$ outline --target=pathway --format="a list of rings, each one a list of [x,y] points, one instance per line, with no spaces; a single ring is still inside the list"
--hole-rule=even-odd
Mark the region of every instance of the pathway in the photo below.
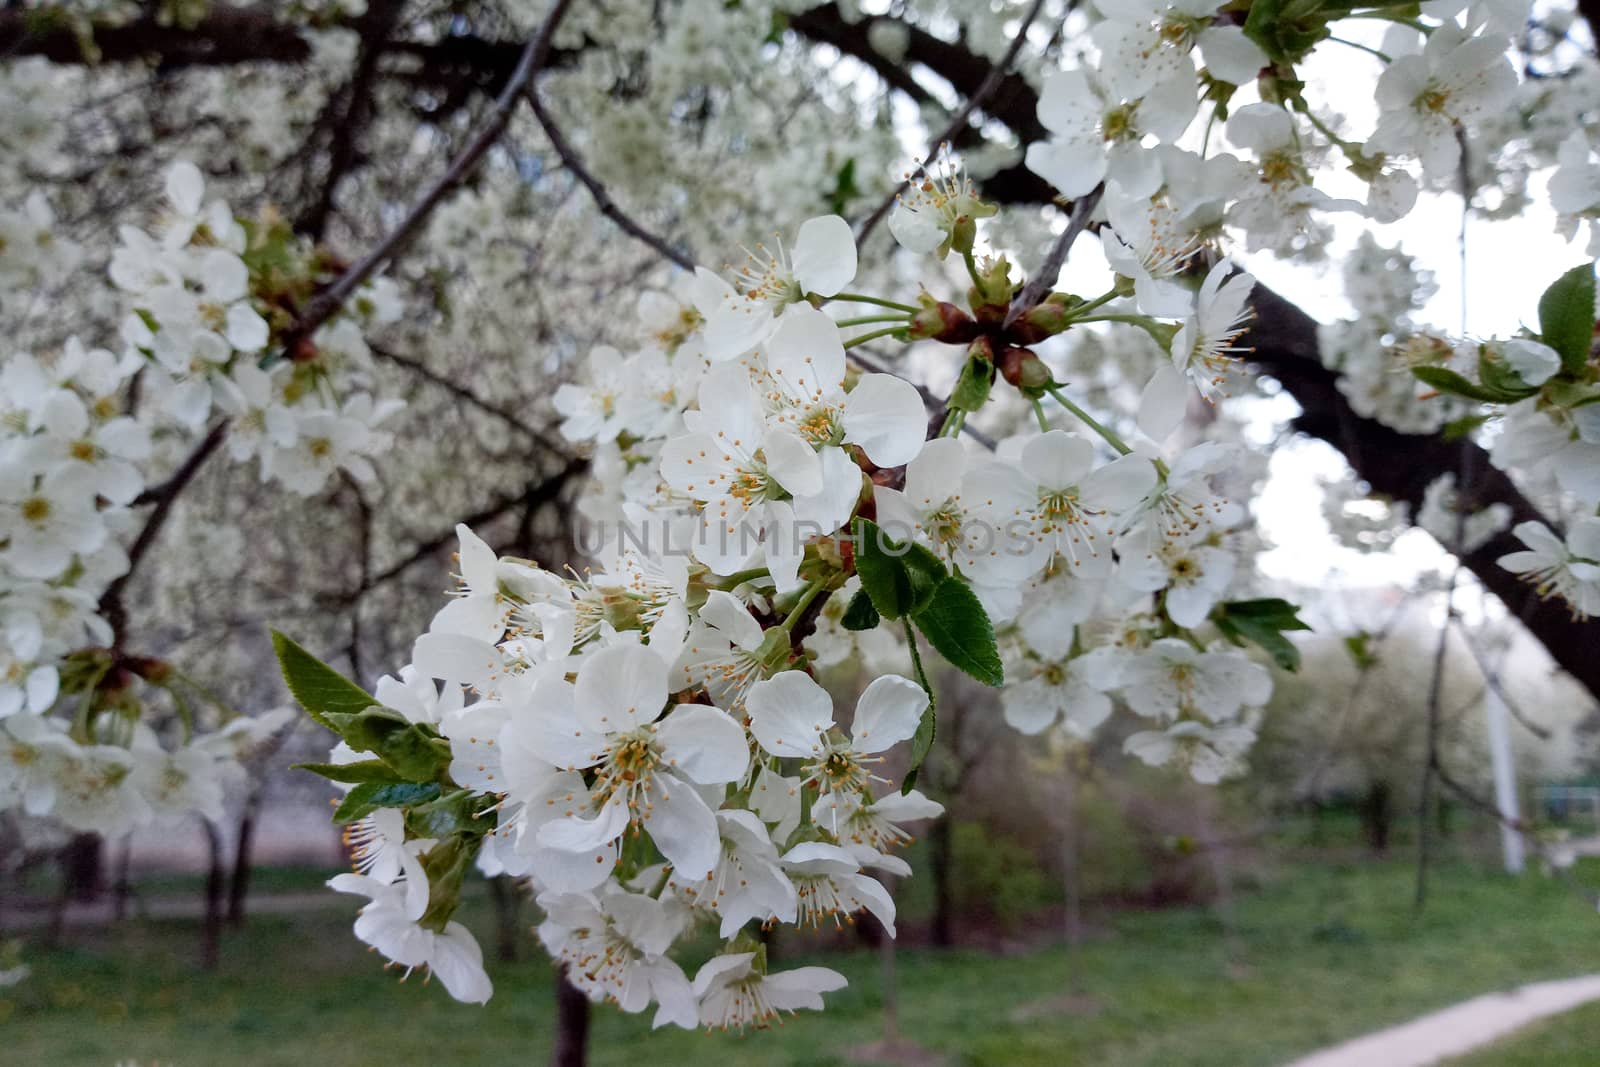
[[[1600,998],[1600,974],[1569,979],[1534,983],[1506,992],[1491,993],[1455,1005],[1392,1028],[1369,1034],[1296,1060],[1289,1067],[1427,1067],[1485,1046],[1545,1017],[1559,1014]]]

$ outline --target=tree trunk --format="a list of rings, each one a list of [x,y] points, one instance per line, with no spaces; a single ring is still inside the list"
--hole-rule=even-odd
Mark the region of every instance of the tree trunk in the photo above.
[[[931,932],[931,943],[938,948],[951,947],[954,943],[953,921],[954,917],[954,860],[952,815],[947,807],[945,814],[934,821],[930,832],[930,863],[934,894],[934,910]]]
[[[104,877],[102,839],[95,833],[81,833],[74,836],[61,852],[60,857],[64,894],[72,900],[86,903],[96,901],[102,892]]]
[[[514,880],[508,876],[502,875],[488,879],[497,919],[497,940],[496,957],[500,962],[515,963],[518,956],[518,938],[522,896]]]
[[[558,972],[556,987],[556,1031],[551,1060],[551,1067],[585,1067],[587,1060],[587,1047],[590,1019],[590,1002],[583,993],[566,980],[566,965],[562,964]]]
[[[233,869],[228,887],[227,918],[229,926],[242,927],[246,919],[246,904],[253,867],[254,830],[260,807],[261,785],[257,783],[248,796],[240,817]]]
[[[1062,828],[1063,884],[1065,902],[1065,933],[1068,952],[1069,991],[1074,995],[1081,994],[1083,986],[1081,960],[1082,927],[1081,914],[1081,872],[1077,806],[1077,777],[1071,764],[1073,754],[1069,753],[1061,810]]]
[[[130,869],[131,865],[132,843],[131,834],[125,840],[118,857],[116,871],[113,884],[113,919],[121,923],[126,917],[127,905],[132,893]]]
[[[1370,849],[1377,855],[1382,855],[1387,851],[1392,829],[1394,812],[1392,801],[1392,788],[1386,780],[1375,780],[1369,786],[1360,804],[1360,815],[1363,831]]]
[[[210,860],[205,892],[205,908],[201,933],[201,968],[206,971],[215,971],[220,959],[220,943],[224,911],[224,899],[227,883],[227,876],[222,835],[217,826],[208,819],[201,818],[207,840]]]

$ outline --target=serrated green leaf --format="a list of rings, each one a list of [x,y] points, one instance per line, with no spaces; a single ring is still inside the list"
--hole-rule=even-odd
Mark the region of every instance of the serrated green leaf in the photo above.
[[[1580,373],[1587,364],[1594,333],[1596,286],[1593,263],[1586,263],[1565,273],[1541,295],[1538,307],[1542,341],[1554,349],[1561,357],[1563,369],[1570,374]]]
[[[1220,603],[1212,612],[1211,619],[1226,638],[1234,644],[1242,646],[1248,642],[1256,644],[1269,654],[1278,666],[1289,671],[1297,671],[1300,663],[1299,649],[1283,635],[1284,631],[1312,629],[1297,616],[1298,606],[1278,597]]]
[[[860,517],[856,525],[855,565],[864,590],[881,617],[893,620],[915,613],[930,602],[935,592],[948,573],[943,561],[926,547],[915,543],[902,543],[891,538],[874,522]]]
[[[332,713],[354,714],[373,706],[378,702],[363,690],[280,632],[273,630],[270,635],[285,680],[292,694],[304,710],[321,725],[333,729],[327,716]]]
[[[1515,391],[1496,389],[1472,382],[1463,376],[1446,368],[1434,366],[1412,367],[1414,376],[1428,385],[1441,392],[1464,397],[1486,403],[1512,403],[1533,394],[1534,390],[1526,389]]]
[[[395,771],[380,760],[375,759],[342,764],[306,762],[291,765],[291,769],[302,770],[317,774],[329,780],[344,783],[388,782],[395,780]]]
[[[380,808],[403,808],[437,799],[441,790],[437,783],[394,783],[370,782],[357,785],[349,791],[334,813],[333,820],[337,825],[355,821]]]
[[[408,809],[406,819],[407,829],[411,836],[423,838],[443,838],[459,834],[483,834],[492,831],[496,825],[493,804],[480,795],[462,789],[454,791]]]
[[[951,664],[982,683],[991,686],[1003,685],[1004,673],[992,625],[980,602],[964,580],[950,575],[941,583],[927,605],[914,614],[913,621],[929,642]]]
[[[356,751],[373,753],[394,771],[396,776],[406,781],[419,782],[431,781],[442,776],[451,759],[450,748],[430,726],[411,723],[399,714],[381,706],[374,706],[356,714],[328,713],[328,724]]]
[[[841,618],[841,625],[847,630],[859,632],[874,629],[880,624],[881,618],[865,588],[857,590],[849,602]]]

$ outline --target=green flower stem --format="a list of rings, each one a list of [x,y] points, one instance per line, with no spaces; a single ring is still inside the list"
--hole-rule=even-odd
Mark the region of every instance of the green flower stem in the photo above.
[[[958,436],[965,421],[966,413],[963,409],[951,409],[947,414],[945,419],[941,425],[938,435],[939,437]]]
[[[1041,431],[1042,432],[1049,432],[1050,428],[1047,416],[1044,410],[1041,400],[1036,397],[1032,401],[1032,407]]]
[[[739,571],[718,580],[714,587],[722,591],[731,591],[744,583],[770,577],[766,568],[762,567]]]
[[[1387,63],[1394,61],[1389,55],[1379,50],[1358,42],[1335,36],[1329,35],[1329,41],[1360,50],[1374,56]]]
[[[919,309],[915,307],[867,295],[851,293],[839,293],[828,299],[849,302],[871,304],[914,315]]]
[[[905,314],[865,316],[835,321],[835,325],[841,327],[865,325],[879,323],[908,323],[911,319]]]
[[[970,278],[981,294],[983,288],[983,280],[978,271],[976,261],[970,248],[963,252],[963,259]]]
[[[936,702],[935,693],[927,676],[921,658],[915,630],[909,616],[903,619],[905,633],[910,653],[915,679],[924,690],[929,700],[929,709],[934,710]]]
[[[1096,420],[1064,394],[1058,386],[1050,386],[1046,390],[1053,398],[1077,418],[1100,436],[1121,455],[1128,455],[1133,451],[1119,436]]]
[[[1085,316],[1089,312],[1117,298],[1120,293],[1114,288],[1103,295],[1069,310],[1072,321],[1079,321],[1079,316]]]
[[[845,349],[882,337],[890,336],[903,331],[906,327],[903,321],[901,324],[887,327],[848,339],[842,344]]]
[[[813,581],[808,585],[786,617],[781,625],[784,632],[791,632],[795,624],[801,617],[809,606],[827,585],[824,579],[818,579]]]

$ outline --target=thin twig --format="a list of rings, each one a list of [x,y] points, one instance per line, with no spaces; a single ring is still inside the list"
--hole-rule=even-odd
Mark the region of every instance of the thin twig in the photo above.
[[[1486,656],[1477,646],[1462,620],[1458,618],[1453,620],[1467,649],[1477,663],[1487,686],[1499,695],[1514,719],[1542,741],[1548,741],[1552,736],[1552,731],[1529,718],[1517,702],[1507,691],[1501,681],[1499,673],[1488,661]]]
[[[909,184],[921,176],[936,158],[942,146],[953,139],[966,125],[971,115],[1002,85],[1026,38],[1027,32],[1043,8],[1043,0],[1034,0],[1012,38],[1007,50],[997,63],[993,64],[985,79],[952,118],[943,131],[932,141],[929,153],[888,195],[862,223],[857,234],[857,244],[863,243],[880,222],[884,219]]]
[[[291,332],[298,338],[309,336],[344,304],[347,299],[406,243],[426,221],[438,204],[470,175],[502,135],[525,88],[547,60],[554,31],[566,14],[572,0],[557,0],[535,36],[527,43],[511,76],[492,107],[489,121],[439,178],[424,191],[403,219],[385,238],[310,301]]]
[[[569,172],[587,189],[599,211],[625,232],[684,270],[693,271],[696,265],[691,255],[676,248],[635,221],[616,204],[605,187],[585,166],[542,102],[535,85],[527,85],[526,97],[547,138]]]
[[[554,454],[565,457],[570,455],[569,450],[562,448],[546,435],[512,412],[484,398],[473,390],[429,368],[419,360],[388,349],[379,345],[369,343],[369,348],[375,356],[402,368],[431,384],[446,391],[471,406],[504,422]]]
[[[1067,227],[1055,243],[1043,264],[1033,275],[1008,310],[1004,323],[1008,327],[1024,314],[1043,300],[1059,278],[1060,271],[1076,239],[1088,226],[1090,219],[1104,192],[1103,182],[1073,204]]]
[[[175,473],[158,487],[154,496],[147,500],[141,495],[138,501],[155,505],[128,551],[128,568],[106,588],[99,603],[99,613],[105,617],[113,632],[113,648],[121,648],[126,624],[126,611],[122,598],[126,587],[163,528],[177,499],[223,442],[230,423],[225,419],[216,424],[194,449]]]

